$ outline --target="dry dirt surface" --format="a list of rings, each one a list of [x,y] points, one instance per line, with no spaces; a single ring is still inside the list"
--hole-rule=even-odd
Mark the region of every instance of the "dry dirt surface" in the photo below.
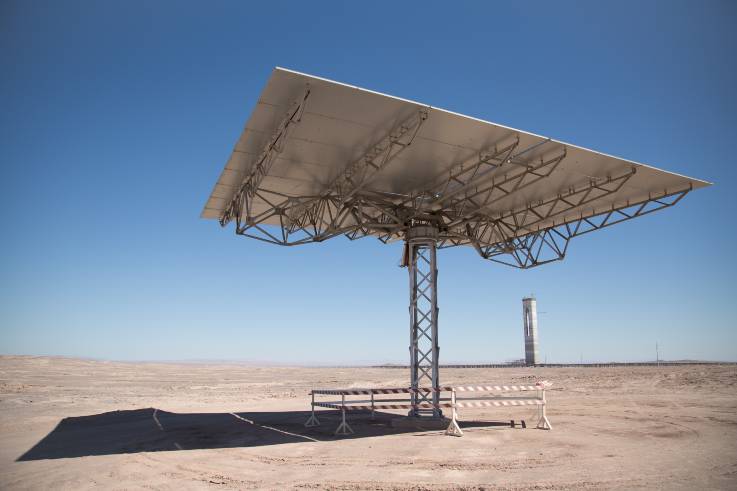
[[[443,384],[523,384],[546,378],[554,384],[547,394],[552,431],[534,429],[535,407],[468,409],[461,411],[463,438],[445,436],[442,431],[388,424],[389,416],[383,413],[373,422],[364,414],[350,417],[355,434],[348,438],[331,435],[338,423],[335,415],[323,416],[320,428],[305,428],[311,388],[406,386],[408,375],[403,369],[367,368],[268,368],[234,365],[119,363],[68,359],[0,356],[0,489],[202,489],[470,490],[493,489],[737,489],[737,369],[736,365],[661,367],[451,369],[442,371]],[[526,419],[527,429],[492,423]]]

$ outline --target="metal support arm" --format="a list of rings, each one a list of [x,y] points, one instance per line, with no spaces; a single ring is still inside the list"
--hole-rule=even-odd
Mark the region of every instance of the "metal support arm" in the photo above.
[[[285,116],[253,165],[250,172],[241,182],[220,219],[221,226],[227,225],[231,219],[242,217],[244,205],[248,220],[251,216],[251,203],[262,181],[269,171],[277,155],[282,152],[292,126],[300,121],[310,92],[309,84],[307,85],[301,97],[290,106]]]
[[[494,244],[476,247],[479,254],[487,260],[523,269],[539,266],[553,261],[562,260],[565,256],[570,240],[576,237],[673,206],[691,191],[691,187],[673,192],[664,191],[661,195],[652,195],[646,199],[628,204],[621,208],[608,210],[600,213],[581,214],[580,218],[543,229]]]

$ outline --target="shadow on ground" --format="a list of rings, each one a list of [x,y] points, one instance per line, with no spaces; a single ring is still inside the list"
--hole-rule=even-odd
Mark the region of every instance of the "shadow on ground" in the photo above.
[[[117,411],[81,417],[69,417],[62,420],[55,429],[16,460],[23,461],[143,452],[261,446],[303,442],[318,442],[349,438],[362,438],[405,433],[424,433],[428,430],[412,424],[397,424],[398,414],[378,412],[373,419],[367,414],[352,414],[348,421],[356,433],[346,436],[337,436],[333,434],[340,421],[340,414],[336,411],[323,411],[319,413],[321,426],[306,429],[304,423],[310,415],[309,411],[178,414],[151,408],[134,410]],[[483,426],[509,426],[509,423],[485,422],[466,422],[461,425],[465,428]]]

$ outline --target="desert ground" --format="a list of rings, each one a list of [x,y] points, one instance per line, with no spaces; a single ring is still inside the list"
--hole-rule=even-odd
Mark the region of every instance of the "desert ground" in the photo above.
[[[669,367],[446,369],[441,372],[443,384],[522,384],[544,379],[554,383],[547,394],[552,431],[534,429],[535,407],[465,409],[460,412],[464,437],[445,436],[441,430],[389,424],[385,413],[372,422],[367,415],[351,415],[354,436],[333,437],[337,416],[323,417],[321,427],[305,429],[310,388],[384,386],[407,386],[408,373],[404,369],[255,367],[241,365],[121,363],[55,358],[0,356],[0,489],[201,489],[377,489],[381,490],[574,489],[737,489],[737,365],[696,365]],[[527,429],[495,423],[512,419],[526,419]]]

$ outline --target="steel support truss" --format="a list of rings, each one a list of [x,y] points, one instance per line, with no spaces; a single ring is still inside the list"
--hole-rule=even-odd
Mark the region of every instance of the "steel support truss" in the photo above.
[[[379,172],[395,161],[402,152],[411,145],[428,115],[427,109],[422,108],[397,124],[389,132],[368,148],[362,157],[348,164],[340,175],[318,195],[294,197],[264,188],[253,188],[252,181],[261,174],[254,169],[241,186],[221,219],[221,224],[225,225],[231,217],[236,219],[236,234],[281,245],[294,245],[312,242],[320,242],[339,235],[345,235],[354,238],[372,233],[378,228],[384,231],[401,227],[404,219],[393,214],[396,203],[364,189]],[[282,124],[276,134],[281,135],[296,121],[304,106],[305,98],[288,115],[287,122]],[[277,222],[280,230],[276,233],[270,232],[264,224]],[[270,143],[262,155],[282,151]],[[252,203],[257,200],[263,211],[255,212]],[[259,161],[270,162],[265,156]],[[281,141],[277,135],[272,140]]]
[[[410,416],[424,416],[441,417],[442,413],[439,406],[440,401],[438,327],[437,280],[436,248],[437,230],[429,226],[418,226],[410,229],[407,234],[404,259],[409,272],[410,302],[409,308],[410,324],[410,345],[411,405]],[[432,404],[432,408],[421,408],[417,406],[424,403]]]
[[[501,264],[522,269],[526,269],[564,259],[570,239],[601,229],[661,210],[675,205],[687,194],[691,191],[691,187],[673,192],[664,191],[658,195],[652,195],[645,199],[598,213],[582,214],[577,218],[518,236],[513,236],[490,243],[485,243],[475,237],[475,233],[470,227],[463,238],[452,238],[441,241],[438,248],[444,248],[462,245],[473,245],[483,258]]]
[[[428,108],[421,108],[398,123],[371,145],[359,159],[348,163],[341,174],[315,196],[292,196],[264,188],[261,183],[286,142],[289,132],[300,120],[310,93],[307,86],[302,96],[294,102],[246,176],[237,188],[219,221],[223,226],[235,219],[237,234],[275,244],[287,246],[323,241],[342,234],[352,240],[371,235],[384,242],[405,240],[404,266],[408,266],[410,285],[410,351],[412,415],[439,417],[437,269],[436,249],[470,244],[485,259],[510,266],[525,269],[564,259],[571,238],[673,206],[692,189],[664,190],[641,200],[602,210],[596,203],[616,195],[636,171],[635,167],[619,175],[602,175],[560,191],[551,198],[528,203],[521,208],[497,212],[502,201],[553,175],[568,153],[564,145],[547,139],[520,151],[518,135],[510,135],[404,195],[371,191],[370,182],[413,143],[429,114]],[[526,158],[533,150],[537,157]]]
[[[268,173],[276,157],[282,152],[290,131],[301,119],[308,98],[310,94],[310,86],[306,85],[302,94],[289,108],[280,124],[254,163],[249,173],[241,182],[230,201],[220,219],[220,225],[225,226],[234,218],[239,219],[244,214],[248,217],[252,217],[252,203],[264,178]]]

